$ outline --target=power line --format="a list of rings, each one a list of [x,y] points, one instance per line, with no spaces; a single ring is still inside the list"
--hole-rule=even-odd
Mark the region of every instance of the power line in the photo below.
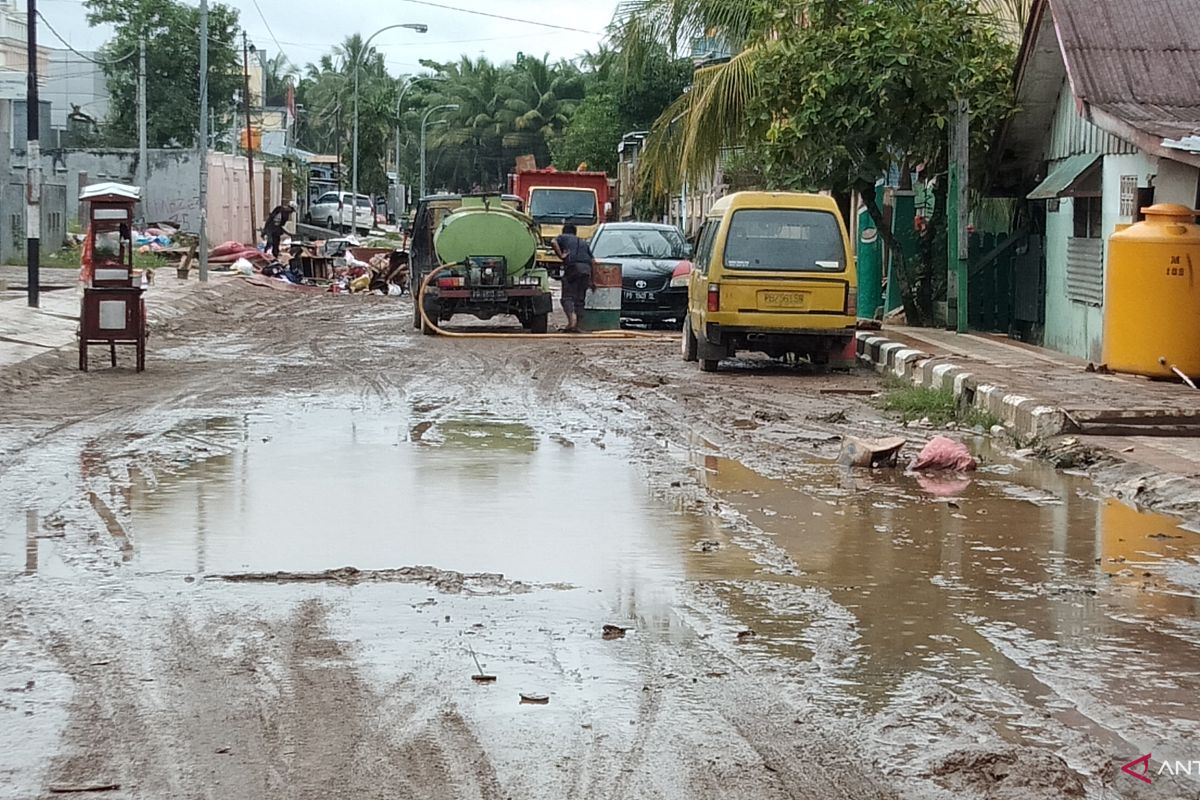
[[[55,37],[71,52],[87,61],[101,66],[117,64],[129,59],[138,52],[136,48],[131,50],[128,54],[119,58],[111,60],[97,60],[77,50],[65,39],[60,35],[39,9],[37,15]]]
[[[279,41],[276,37],[268,21],[259,4],[258,0],[252,0],[253,4],[261,19],[269,35],[276,46],[279,52],[290,67],[301,75],[302,71],[287,55]]]
[[[533,25],[546,28],[595,35],[600,35],[599,32],[578,28],[533,20],[513,17],[496,14],[449,5],[429,0],[399,0],[403,2],[455,11],[468,14],[517,23]]]

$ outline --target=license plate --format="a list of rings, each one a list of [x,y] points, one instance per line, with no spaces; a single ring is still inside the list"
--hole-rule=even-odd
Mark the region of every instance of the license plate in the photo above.
[[[650,291],[623,291],[623,299],[636,302],[650,301],[654,299],[654,293]]]
[[[805,309],[808,303],[808,293],[800,291],[760,291],[758,294],[760,307],[771,308]]]
[[[484,301],[501,300],[506,298],[506,292],[503,290],[474,289],[471,293],[471,300]]]

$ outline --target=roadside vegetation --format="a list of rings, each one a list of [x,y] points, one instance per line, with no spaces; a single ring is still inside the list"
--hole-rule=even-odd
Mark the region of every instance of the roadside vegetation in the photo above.
[[[959,402],[951,389],[936,389],[915,385],[898,378],[892,377],[885,380],[884,388],[878,402],[882,409],[899,415],[904,422],[927,420],[934,427],[944,427],[952,424],[964,428],[982,428],[985,432],[1001,422],[995,416],[972,406],[967,406]]]

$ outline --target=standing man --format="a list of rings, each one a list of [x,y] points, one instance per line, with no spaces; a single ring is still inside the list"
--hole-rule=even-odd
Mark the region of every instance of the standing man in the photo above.
[[[562,306],[567,318],[567,326],[561,331],[572,333],[581,332],[578,326],[579,313],[583,310],[587,291],[591,282],[593,255],[587,242],[577,237],[577,226],[572,223],[566,223],[563,227],[563,233],[552,241],[552,247],[555,253],[563,262],[562,279]]]
[[[268,239],[268,248],[277,261],[280,254],[280,241],[285,229],[294,211],[291,201],[285,201],[271,212],[266,221],[263,229]]]

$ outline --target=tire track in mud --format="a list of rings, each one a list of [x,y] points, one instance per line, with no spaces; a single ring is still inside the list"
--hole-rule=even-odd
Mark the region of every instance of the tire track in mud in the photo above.
[[[277,796],[326,800],[335,797],[418,797],[442,800],[503,798],[495,771],[474,734],[453,707],[428,708],[400,684],[371,690],[343,646],[331,637],[324,604],[312,598],[298,603],[281,618],[249,617],[243,612],[210,615],[176,607],[165,622],[166,640],[151,642],[158,628],[139,623],[100,630],[56,631],[49,649],[77,682],[64,742],[46,776],[46,786],[105,782],[121,784],[119,797],[165,800],[203,795],[248,800]]]

